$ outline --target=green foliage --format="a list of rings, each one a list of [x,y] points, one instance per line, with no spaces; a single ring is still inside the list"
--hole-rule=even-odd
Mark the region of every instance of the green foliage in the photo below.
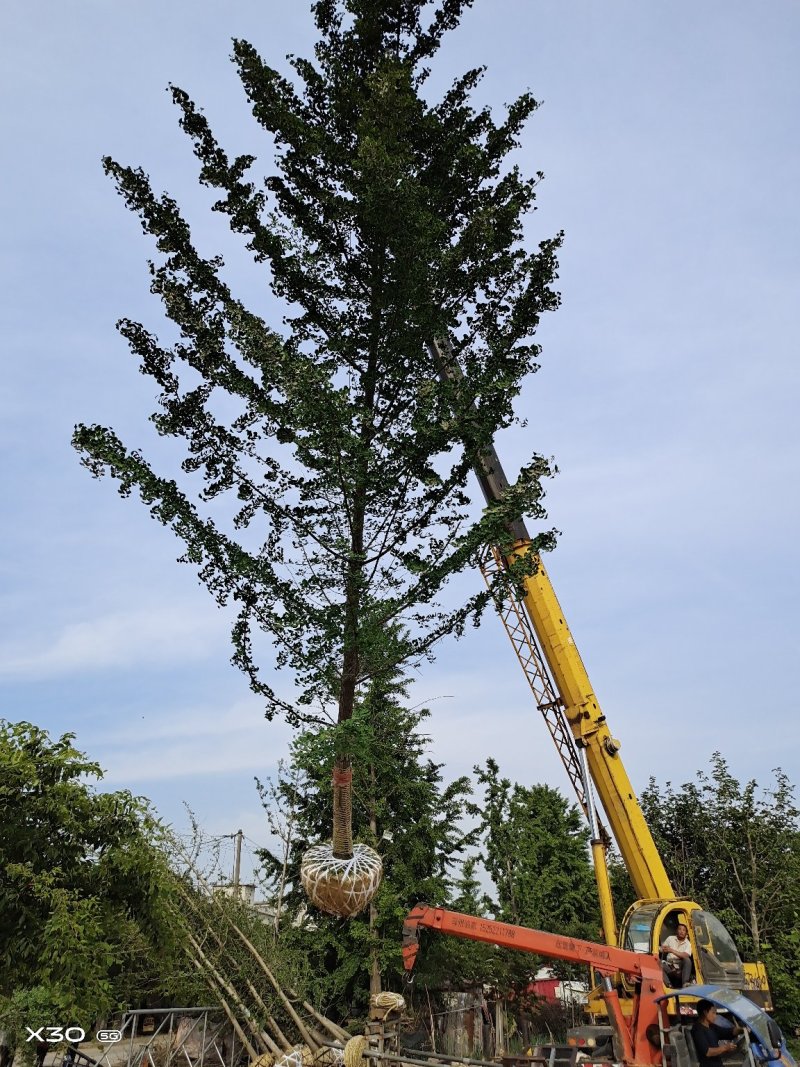
[[[779,1018],[786,1023],[800,1019],[800,938],[797,933],[800,903],[800,815],[792,784],[780,769],[773,772],[773,781],[762,787],[754,779],[742,784],[732,776],[724,758],[716,752],[711,759],[711,775],[700,772],[695,781],[676,788],[669,782],[660,787],[652,778],[642,797],[642,806],[677,891],[701,902],[724,922],[736,941],[743,958],[761,958],[766,962]]]
[[[52,1025],[73,1023],[89,1029],[94,1018],[163,990],[163,977],[175,978],[176,939],[169,909],[172,879],[162,852],[154,847],[162,832],[145,802],[127,792],[99,793],[91,782],[103,778],[99,766],[74,747],[71,733],[53,741],[44,730],[25,722],[13,724],[0,719],[0,942],[0,1015],[9,1029],[19,1032],[22,1024]]]
[[[299,886],[299,862],[306,848],[328,834],[331,800],[326,792],[313,786],[326,782],[338,747],[330,733],[307,732],[298,736],[281,778],[260,788],[271,826],[279,831],[283,846],[262,854],[265,873],[276,895],[283,884],[277,946],[287,961],[293,960],[299,983],[320,1007],[340,1020],[358,1017],[365,1008],[373,960],[388,988],[402,988],[400,943],[403,921],[413,904],[421,902],[595,940],[600,920],[583,816],[556,791],[544,785],[520,786],[500,777],[495,760],[475,770],[484,793],[482,805],[472,803],[470,782],[462,778],[444,788],[439,767],[424,757],[425,740],[419,729],[428,712],[404,709],[402,686],[370,692],[370,702],[358,707],[347,727],[354,760],[354,822],[358,836],[381,850],[387,872],[372,913],[343,923],[311,909],[304,914],[305,899]],[[536,956],[424,931],[414,986],[438,1002],[441,990],[470,988],[487,983],[502,991],[515,990],[520,1010],[529,1008],[526,990],[541,961]],[[479,863],[486,867],[494,900],[487,894],[478,875]],[[565,977],[584,977],[572,967],[547,960]]]
[[[321,787],[329,780],[337,747],[331,732],[300,734],[292,745],[289,769],[271,792],[262,786],[262,796],[276,818],[276,803],[283,807],[282,825],[289,826],[288,812],[292,813],[287,878],[282,902],[281,945],[291,955],[304,960],[315,1000],[336,1017],[345,1019],[364,1010],[369,989],[371,968],[374,961],[386,986],[399,989],[402,982],[401,937],[404,918],[414,903],[446,904],[450,895],[452,866],[474,840],[474,834],[462,828],[460,821],[470,794],[469,780],[462,777],[447,785],[442,782],[441,767],[424,756],[427,740],[419,728],[429,713],[404,707],[402,687],[373,687],[350,721],[348,743],[353,754],[353,823],[357,837],[380,850],[386,874],[370,913],[343,922],[310,908],[307,922],[292,925],[306,902],[299,883],[300,858],[310,844],[328,836],[331,817],[329,791]],[[419,982],[439,983],[442,970],[449,970],[448,945],[440,943],[421,962]],[[283,850],[261,853],[265,875],[275,889],[281,884],[284,862]]]
[[[26,1041],[26,1026],[36,1028],[60,1017],[61,1006],[51,990],[43,986],[19,987],[9,994],[0,997],[0,1028],[6,1033],[8,1046],[15,1049],[14,1063],[22,1062],[27,1067],[31,1067],[35,1059],[35,1043]]]
[[[525,787],[500,777],[497,762],[490,757],[483,768],[476,767],[475,772],[484,790],[481,827],[484,843],[483,862],[492,880],[497,899],[496,908],[497,918],[520,925],[578,936],[596,937],[598,923],[597,895],[588,850],[588,831],[583,817],[576,805],[570,805],[557,790],[542,784]]]
[[[447,965],[446,976],[454,989],[466,989],[487,984],[502,988],[507,984],[508,953],[491,945],[458,938],[448,938],[447,943]],[[460,874],[454,883],[450,907],[456,911],[475,916],[492,916],[492,902],[483,889],[477,874],[479,859],[473,855],[463,862]],[[426,954],[432,948],[432,939],[428,938],[424,942]]]
[[[229,159],[200,108],[177,86],[171,93],[199,164],[199,181],[219,194],[214,208],[241,239],[287,309],[281,333],[232,293],[220,257],[202,255],[174,198],[156,193],[144,171],[105,159],[105,169],[157,248],[150,284],[181,339],[167,346],[139,323],[123,319],[118,328],[159,395],[152,421],[159,435],[183,442],[181,474],[160,474],[140,452],[126,447],[111,428],[77,426],[73,440],[90,472],[114,477],[123,496],[136,492],[157,520],[172,529],[218,604],[235,604],[234,660],[265,700],[268,718],[282,712],[294,724],[345,721],[367,688],[429,653],[435,641],[477,619],[490,598],[485,589],[446,611],[436,601],[448,578],[472,562],[481,545],[505,541],[508,514],[543,517],[541,481],[550,471],[542,456],[533,455],[501,503],[472,520],[465,488],[470,470],[496,432],[514,422],[513,402],[539,354],[532,338],[542,313],[559,304],[553,286],[560,235],[526,251],[522,243],[524,218],[533,208],[539,174],[526,178],[507,160],[537,102],[526,92],[498,119],[469,103],[482,71],[468,70],[436,101],[423,94],[429,68],[445,33],[456,26],[467,0],[444,0],[434,9],[424,0],[327,0],[312,5],[319,37],[314,60],[292,57],[288,78],[270,66],[244,41],[234,41],[233,58],[256,120],[275,145],[275,159],[262,182],[251,154]],[[267,634],[294,690],[278,694],[258,663],[257,633]],[[464,378],[442,383],[428,343],[450,333]],[[552,535],[541,535],[531,552],[550,546]]]
[[[451,906],[454,910],[481,917],[489,915],[492,909],[492,901],[483,889],[481,882],[477,875],[479,861],[477,856],[471,855],[465,859],[461,865],[460,875],[454,881]]]
[[[607,853],[607,861],[616,922],[618,930],[629,906],[637,898],[631,879],[619,853],[612,847]]]

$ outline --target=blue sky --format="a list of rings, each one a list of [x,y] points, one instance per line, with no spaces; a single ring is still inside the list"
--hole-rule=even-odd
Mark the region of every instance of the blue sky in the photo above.
[[[793,677],[800,606],[798,571],[798,409],[800,115],[800,9],[792,0],[647,3],[629,0],[477,0],[439,58],[432,84],[437,89],[470,65],[489,66],[477,99],[498,107],[528,87],[541,102],[517,153],[523,170],[545,172],[530,240],[566,230],[559,278],[564,306],[541,327],[542,369],[528,384],[519,406],[528,426],[507,432],[497,445],[510,475],[533,449],[555,457],[561,472],[548,489],[549,520],[563,533],[549,571],[637,788],[650,776],[684,782],[720,748],[736,774],[767,781],[775,765],[800,780],[800,726]],[[245,36],[276,66],[287,52],[310,55],[313,38],[306,2],[177,0],[41,2],[5,5],[0,20],[3,242],[2,541],[0,664],[1,715],[78,733],[78,743],[108,769],[108,784],[147,794],[166,818],[182,824],[185,801],[211,834],[243,828],[252,842],[267,839],[252,777],[270,775],[290,736],[284,725],[266,723],[243,678],[230,666],[226,623],[189,568],[176,565],[177,543],[134,501],[120,501],[110,482],[92,482],[68,444],[74,422],[112,424],[128,444],[149,447],[151,393],[113,327],[123,314],[159,327],[158,305],[147,291],[147,243],[100,170],[101,155],[140,165],[185,207],[206,249],[236,256],[195,181],[195,162],[164,88],[174,81],[203,106],[225,147],[269,159],[269,145],[253,123],[229,58],[231,37]],[[413,698],[431,706],[432,754],[454,777],[491,754],[511,778],[564,786],[564,777],[497,619],[490,618],[417,674]],[[242,273],[241,291],[278,325],[278,310],[256,275]],[[452,597],[481,579],[465,575]]]

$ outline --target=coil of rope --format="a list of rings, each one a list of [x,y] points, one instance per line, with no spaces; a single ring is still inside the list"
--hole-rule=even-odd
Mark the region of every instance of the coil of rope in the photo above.
[[[365,1036],[358,1035],[349,1039],[345,1045],[343,1057],[344,1067],[360,1067],[363,1054],[368,1044]]]
[[[377,994],[371,996],[370,1001],[371,1006],[376,1009],[385,1011],[383,1018],[386,1019],[390,1013],[394,1011],[399,1014],[404,1010],[406,1005],[404,997],[400,994],[388,991]]]

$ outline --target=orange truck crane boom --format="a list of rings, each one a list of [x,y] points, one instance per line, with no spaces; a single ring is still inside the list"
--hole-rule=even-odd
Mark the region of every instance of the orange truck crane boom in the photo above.
[[[425,928],[450,935],[589,966],[601,975],[608,1026],[580,1027],[571,1034],[572,1045],[584,1044],[584,1067],[698,1067],[690,1028],[696,1019],[691,1004],[704,997],[722,1009],[742,1030],[741,1045],[736,1055],[736,1067],[764,1067],[771,1062],[782,1067],[797,1067],[776,1022],[740,992],[712,985],[689,986],[682,990],[664,991],[659,961],[656,956],[460,913],[419,903],[407,916],[403,928],[403,962],[409,976],[418,957],[420,930]],[[620,975],[624,976],[632,990],[631,1011],[623,1012],[618,991]]]
[[[427,928],[446,934],[591,966],[605,977],[603,996],[614,1038],[616,1057],[628,1064],[659,1064],[662,1060],[657,1037],[659,1014],[656,998],[663,995],[661,968],[657,959],[651,955],[468,915],[419,903],[408,915],[403,926],[403,961],[407,973],[414,967],[419,949],[419,929]],[[634,1009],[629,1018],[623,1014],[612,977],[620,972],[633,979],[637,990]]]

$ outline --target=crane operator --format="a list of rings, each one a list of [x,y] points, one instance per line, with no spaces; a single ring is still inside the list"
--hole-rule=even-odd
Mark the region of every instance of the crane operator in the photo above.
[[[662,968],[666,984],[674,988],[686,986],[690,981],[692,969],[692,949],[688,934],[688,929],[686,925],[678,922],[675,935],[668,936],[660,946],[659,952],[666,957],[662,961]]]

